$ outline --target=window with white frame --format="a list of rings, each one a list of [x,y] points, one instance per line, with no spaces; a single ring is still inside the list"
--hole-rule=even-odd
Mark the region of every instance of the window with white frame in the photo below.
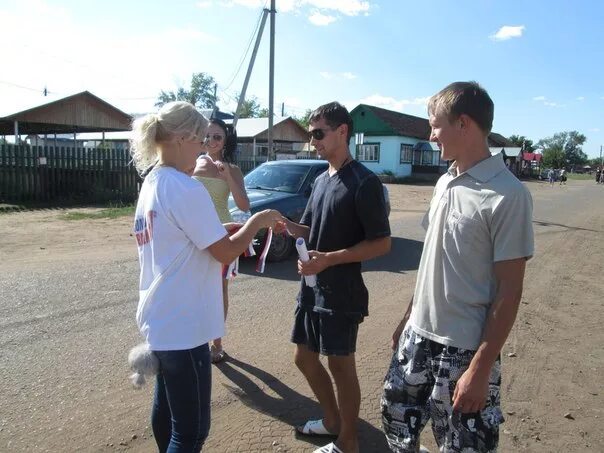
[[[401,164],[408,163],[412,163],[413,157],[413,145],[403,143],[403,144],[400,145],[400,162]]]
[[[364,162],[379,162],[380,156],[380,143],[366,143],[361,145],[358,145],[357,150],[357,160]]]

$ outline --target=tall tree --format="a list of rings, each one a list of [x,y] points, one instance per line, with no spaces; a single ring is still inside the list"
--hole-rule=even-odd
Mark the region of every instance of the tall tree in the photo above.
[[[255,96],[252,96],[244,100],[238,113],[239,118],[256,118],[266,116],[265,111],[267,112],[267,109],[263,109]],[[240,94],[236,95],[237,102],[239,102]]]
[[[532,140],[529,139],[522,135],[512,135],[507,138],[517,147],[523,147],[524,152],[532,152],[536,149]]]
[[[548,148],[543,151],[543,166],[546,168],[566,168],[566,160],[564,151],[560,148]]]
[[[300,117],[294,117],[294,118],[304,129],[308,129],[310,121],[310,117],[313,111],[312,109],[307,109],[304,114]]]
[[[185,101],[190,103],[199,108],[213,108],[217,100],[214,91],[215,82],[213,77],[200,71],[200,73],[193,73],[190,87],[188,90],[180,86],[176,91],[161,91],[155,106],[160,107],[169,102],[178,101]]]
[[[586,136],[576,131],[566,131],[557,133],[550,137],[540,140],[537,145],[538,146],[544,149],[544,157],[547,150],[561,150],[564,154],[564,158],[565,162],[563,166],[566,167],[570,166],[583,165],[588,159],[587,155],[582,150],[582,146],[586,140]]]

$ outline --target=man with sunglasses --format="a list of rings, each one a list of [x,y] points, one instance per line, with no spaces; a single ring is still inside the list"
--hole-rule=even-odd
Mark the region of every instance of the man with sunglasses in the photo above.
[[[295,363],[304,375],[323,409],[323,419],[309,421],[295,429],[299,435],[322,436],[337,440],[315,451],[319,453],[338,452],[355,453],[359,451],[357,429],[360,400],[360,390],[356,372],[355,355],[358,326],[368,314],[368,292],[361,275],[361,262],[388,253],[391,245],[390,230],[382,184],[375,174],[352,158],[349,151],[349,144],[353,131],[352,119],[346,108],[335,101],[315,109],[310,118],[310,141],[319,155],[330,163],[328,170],[317,177],[305,211],[299,224],[286,221],[287,230],[296,237],[302,237],[307,241],[310,259],[306,262],[297,261],[300,275],[317,275],[316,287],[308,287],[302,278],[291,341],[296,344]],[[328,372],[319,360],[319,354],[327,356],[328,365],[336,385],[337,401]]]

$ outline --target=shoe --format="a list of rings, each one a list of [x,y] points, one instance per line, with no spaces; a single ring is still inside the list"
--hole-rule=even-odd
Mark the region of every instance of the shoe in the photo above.
[[[213,345],[210,350],[211,356],[211,363],[216,364],[221,362],[226,358],[226,354],[224,350],[222,349],[215,349]]]
[[[296,426],[296,433],[303,436],[321,437],[335,439],[338,437],[338,433],[333,433],[327,430],[324,425],[322,419],[317,420],[309,420],[303,425]]]
[[[337,447],[333,442],[313,451],[313,453],[344,453],[341,449]]]

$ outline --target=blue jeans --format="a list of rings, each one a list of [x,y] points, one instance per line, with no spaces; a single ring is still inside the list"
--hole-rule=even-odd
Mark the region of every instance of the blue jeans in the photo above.
[[[210,355],[207,343],[193,349],[187,350],[163,351],[154,351],[160,362],[160,370],[157,376],[152,414],[152,425],[154,436],[160,452],[174,453],[178,452],[182,453],[197,452],[201,451],[204,442],[208,435],[210,426],[211,370]]]

